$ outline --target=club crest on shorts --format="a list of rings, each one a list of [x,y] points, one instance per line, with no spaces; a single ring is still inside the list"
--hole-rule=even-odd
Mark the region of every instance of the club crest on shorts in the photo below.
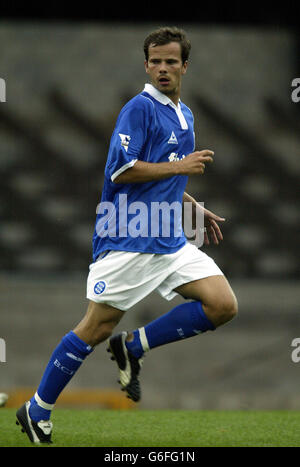
[[[95,294],[99,295],[103,293],[106,288],[106,283],[103,281],[99,281],[95,284],[94,289]]]

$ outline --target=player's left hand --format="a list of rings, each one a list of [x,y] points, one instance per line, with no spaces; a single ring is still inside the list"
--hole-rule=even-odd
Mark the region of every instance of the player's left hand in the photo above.
[[[204,244],[209,245],[210,243],[210,239],[211,239],[213,243],[217,245],[223,240],[223,236],[220,228],[218,224],[220,222],[224,222],[225,218],[220,217],[205,208],[204,209],[204,224],[206,231],[205,229],[204,236]]]

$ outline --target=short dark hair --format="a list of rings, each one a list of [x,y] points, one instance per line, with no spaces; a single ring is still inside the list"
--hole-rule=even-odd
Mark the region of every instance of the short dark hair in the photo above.
[[[185,31],[176,27],[160,27],[154,31],[149,34],[146,38],[144,42],[144,52],[146,61],[148,61],[149,55],[149,47],[169,44],[171,42],[178,42],[181,46],[181,54],[182,62],[184,63],[188,60],[191,47],[191,42],[187,39]]]

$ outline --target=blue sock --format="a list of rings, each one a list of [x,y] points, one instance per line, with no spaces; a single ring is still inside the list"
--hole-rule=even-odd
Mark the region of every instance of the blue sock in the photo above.
[[[54,351],[46,368],[36,394],[32,397],[29,412],[30,417],[35,421],[50,419],[51,412],[58,397],[61,392],[71,379],[80,366],[86,356],[90,354],[93,349],[79,338],[72,330],[65,335]]]
[[[126,346],[131,353],[139,359],[144,352],[150,349],[176,341],[188,338],[207,331],[208,330],[215,330],[215,327],[205,314],[201,302],[195,300],[194,302],[184,303],[177,306],[167,313],[153,321],[144,327],[138,329],[133,332],[135,338],[130,342],[126,342]]]
[[[125,344],[130,353],[134,355],[136,358],[140,358],[142,356],[144,352],[142,344],[140,338],[140,330],[138,329],[134,331],[133,332],[134,337],[132,341],[128,342],[129,341],[125,341]]]

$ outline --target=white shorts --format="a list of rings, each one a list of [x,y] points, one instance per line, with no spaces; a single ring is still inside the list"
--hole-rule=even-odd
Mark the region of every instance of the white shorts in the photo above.
[[[173,289],[183,284],[206,277],[223,274],[212,258],[190,243],[186,243],[180,250],[171,254],[152,254],[135,252],[117,251],[116,250],[102,253],[96,262],[90,265],[87,283],[87,298],[98,303],[105,303],[121,310],[126,311],[155,290],[166,300],[170,300],[178,294]]]

